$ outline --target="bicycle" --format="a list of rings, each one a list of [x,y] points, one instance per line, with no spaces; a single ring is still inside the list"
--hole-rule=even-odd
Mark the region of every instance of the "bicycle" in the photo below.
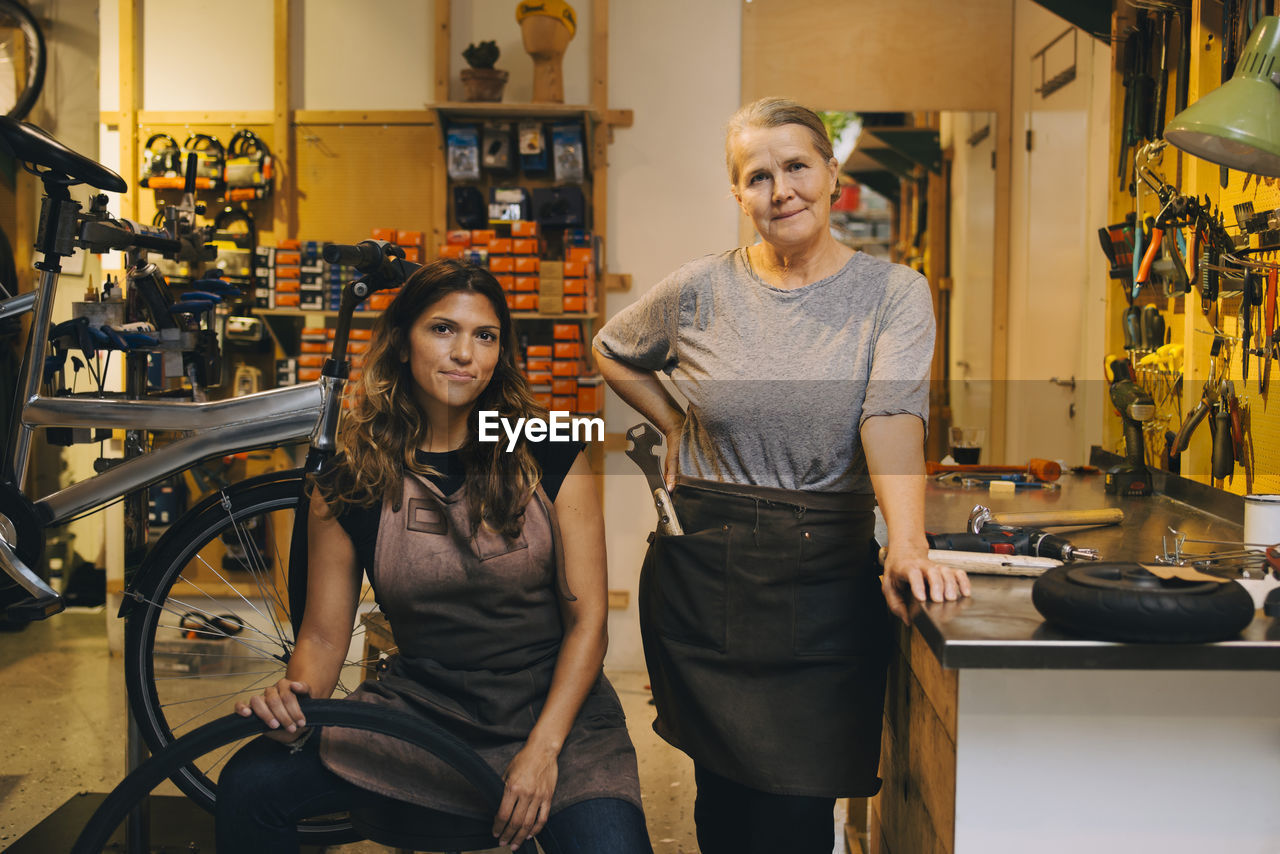
[[[42,179],[45,191],[37,248],[44,253],[36,292],[0,300],[0,319],[23,312],[34,314],[19,382],[23,396],[0,484],[0,571],[14,583],[0,590],[0,608],[38,620],[61,611],[62,600],[37,573],[45,528],[92,511],[209,458],[250,449],[276,446],[310,436],[310,448],[303,468],[271,473],[232,485],[205,499],[172,525],[150,551],[124,593],[126,677],[131,709],[145,743],[157,753],[183,733],[225,713],[231,697],[249,694],[283,675],[305,599],[305,529],[296,523],[307,474],[318,471],[333,453],[347,372],[346,355],[353,312],[370,292],[399,285],[418,266],[403,259],[403,250],[380,241],[325,248],[327,261],[353,265],[362,276],[344,285],[332,351],[319,381],[220,401],[128,400],[93,392],[52,396],[41,394],[53,299],[63,259],[80,248],[96,252],[120,248],[134,254],[129,283],[164,304],[164,281],[143,254],[190,252],[199,235],[186,215],[175,216],[166,231],[115,218],[106,212],[106,196],[96,195],[87,211],[69,197],[68,187],[79,182],[108,192],[124,192],[126,182],[113,172],[61,145],[38,128],[0,116],[0,146]],[[35,428],[51,426],[186,431],[183,437],[163,447],[111,464],[99,473],[47,496],[32,499],[22,492]],[[201,765],[187,765],[172,778],[179,788],[207,809],[213,805],[217,769],[235,747]],[[343,831],[348,824],[340,818],[309,822],[303,829],[308,840]],[[365,673],[358,655],[347,661],[340,689]],[[181,313],[207,309],[185,300],[168,305]],[[359,642],[359,629],[353,626],[353,645]]]

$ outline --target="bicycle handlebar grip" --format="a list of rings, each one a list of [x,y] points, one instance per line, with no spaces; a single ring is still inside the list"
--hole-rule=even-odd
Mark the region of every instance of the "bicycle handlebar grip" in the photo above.
[[[371,272],[379,268],[383,264],[384,256],[381,246],[373,240],[366,240],[355,245],[333,244],[326,244],[323,253],[324,260],[331,264],[338,264],[354,267],[362,272]]]

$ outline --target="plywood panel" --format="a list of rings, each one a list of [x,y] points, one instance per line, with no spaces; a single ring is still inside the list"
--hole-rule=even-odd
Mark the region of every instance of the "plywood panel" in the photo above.
[[[434,198],[435,164],[442,163],[440,134],[434,122],[415,125],[296,125],[295,176],[298,199],[297,235],[300,239],[351,242],[367,238],[372,228],[381,227],[432,232],[435,207],[447,201]]]
[[[974,110],[1004,109],[1008,99],[1013,13],[1012,0],[967,0],[962,5],[946,0],[811,0],[801,4],[784,0],[755,0],[743,6],[743,103],[768,95],[786,95],[831,108],[851,105],[866,111],[933,109]]]

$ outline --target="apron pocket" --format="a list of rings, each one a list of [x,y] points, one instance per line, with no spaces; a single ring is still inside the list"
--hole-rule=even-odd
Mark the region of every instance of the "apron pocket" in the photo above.
[[[862,538],[824,538],[805,531],[801,536],[801,557],[793,585],[793,653],[798,656],[850,656],[881,645],[886,637],[888,612],[875,575],[861,558],[865,551]]]
[[[653,543],[660,604],[656,617],[657,628],[665,638],[691,645],[725,651],[726,621],[725,607],[729,525],[677,536],[656,536]]]

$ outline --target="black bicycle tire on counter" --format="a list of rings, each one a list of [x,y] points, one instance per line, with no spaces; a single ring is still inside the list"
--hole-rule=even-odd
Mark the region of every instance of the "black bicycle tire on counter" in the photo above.
[[[1097,564],[1068,564],[1045,571],[1032,587],[1032,604],[1049,623],[1089,639],[1136,643],[1206,643],[1234,639],[1253,619],[1255,610],[1251,595],[1238,583],[1210,581],[1202,582],[1160,578],[1135,563],[1105,563]]]

